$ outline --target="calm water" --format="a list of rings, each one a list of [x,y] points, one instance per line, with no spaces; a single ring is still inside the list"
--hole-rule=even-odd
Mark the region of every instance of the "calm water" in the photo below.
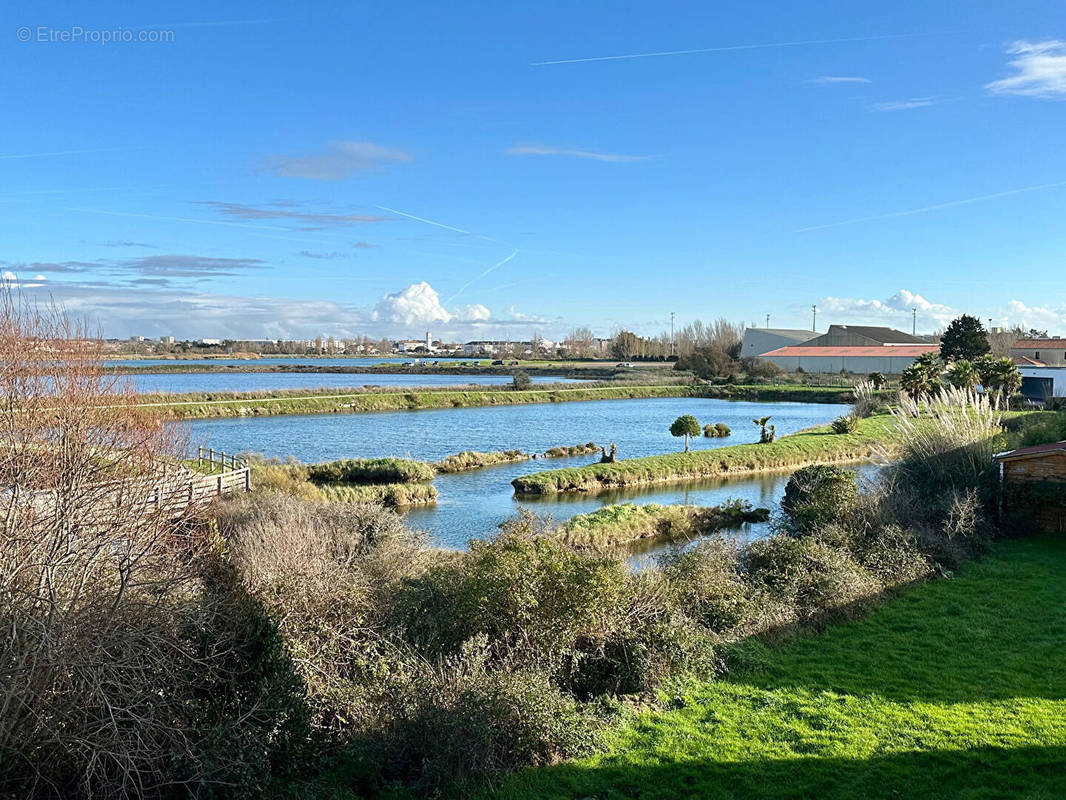
[[[260,391],[290,389],[346,388],[370,386],[393,387],[456,387],[470,385],[503,385],[512,383],[512,377],[506,375],[386,374],[314,373],[234,373],[155,373],[124,376],[141,392],[164,392],[168,393],[201,392]],[[537,376],[532,378],[533,383],[572,383],[581,381],[573,379]]]
[[[400,456],[434,461],[461,450],[488,451],[514,449],[539,453],[553,446],[594,441],[599,444],[617,443],[620,459],[680,450],[680,440],[669,436],[669,425],[679,414],[693,414],[702,422],[724,422],[735,432],[727,439],[693,439],[693,450],[754,442],[759,434],[751,419],[770,414],[780,436],[826,422],[846,412],[849,406],[826,404],[733,402],[700,398],[658,398],[643,400],[596,401],[504,407],[205,420],[190,423],[192,441],[233,453],[253,450],[269,456],[291,456],[309,462],[358,457]],[[409,511],[407,517],[412,526],[428,531],[437,544],[461,549],[470,538],[490,537],[499,523],[513,515],[519,506],[509,482],[516,476],[544,469],[582,465],[598,460],[593,456],[564,459],[536,460],[437,477],[438,504]],[[592,495],[560,495],[521,502],[529,508],[560,521],[611,503],[626,501],[640,502],[717,504],[732,496],[748,499],[755,505],[771,507],[780,499],[787,476],[760,476],[754,479],[704,482],[676,487],[657,487]]]

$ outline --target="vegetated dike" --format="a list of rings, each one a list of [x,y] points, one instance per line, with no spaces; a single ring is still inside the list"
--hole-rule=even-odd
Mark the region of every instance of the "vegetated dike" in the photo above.
[[[517,495],[539,495],[687,481],[727,475],[748,474],[793,468],[815,463],[853,463],[869,459],[874,446],[890,447],[894,436],[891,417],[887,414],[860,420],[856,433],[835,434],[828,425],[782,437],[773,443],[739,445],[686,453],[673,453],[534,473],[516,478],[512,482]]]
[[[473,407],[601,400],[685,397],[774,402],[846,403],[852,400],[851,389],[796,386],[749,386],[731,385],[717,386],[698,384],[640,386],[622,384],[618,385],[572,387],[567,384],[526,390],[473,388],[441,390],[394,390],[338,389],[143,395],[140,406],[160,408],[170,419],[195,419],[298,414],[359,412]]]

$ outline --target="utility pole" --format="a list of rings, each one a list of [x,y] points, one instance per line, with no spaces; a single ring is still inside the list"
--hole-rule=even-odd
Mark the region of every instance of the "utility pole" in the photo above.
[[[812,332],[816,332],[817,305],[812,305]]]
[[[912,308],[912,336],[916,336],[916,308]]]
[[[670,355],[672,356],[676,354],[676,341],[674,332],[675,322],[675,312],[670,312],[671,332],[671,342],[670,346],[671,350]]]
[[[770,314],[766,314],[766,328],[769,329],[770,325]]]

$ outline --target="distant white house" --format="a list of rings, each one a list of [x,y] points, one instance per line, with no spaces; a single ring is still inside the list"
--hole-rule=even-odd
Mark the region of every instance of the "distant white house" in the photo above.
[[[1018,368],[1022,378],[1021,392],[1027,399],[1037,402],[1042,402],[1050,397],[1066,397],[1066,366],[1057,367],[1053,366],[1033,366],[1020,364]]]

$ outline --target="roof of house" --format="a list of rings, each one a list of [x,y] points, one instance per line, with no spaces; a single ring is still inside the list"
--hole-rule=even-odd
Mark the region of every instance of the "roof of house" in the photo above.
[[[1062,338],[1042,338],[1040,339],[1021,339],[1016,341],[1011,349],[1066,349],[1066,339]]]
[[[1015,356],[1011,358],[1015,364],[1019,366],[1038,366],[1040,367],[1047,366],[1044,362],[1024,356]]]
[[[928,352],[939,352],[939,345],[926,343],[927,344],[911,344],[888,347],[879,345],[871,346],[811,346],[807,345],[787,346],[766,353],[761,357],[799,357],[803,356],[822,357],[916,357]]]
[[[857,334],[884,343],[928,343],[928,340],[888,327],[880,326],[835,325],[830,325],[830,333],[835,329]]]
[[[1066,452],[1066,440],[1054,443],[1031,446],[995,454],[994,458],[1001,461],[1037,457],[1043,455],[1061,452]]]

